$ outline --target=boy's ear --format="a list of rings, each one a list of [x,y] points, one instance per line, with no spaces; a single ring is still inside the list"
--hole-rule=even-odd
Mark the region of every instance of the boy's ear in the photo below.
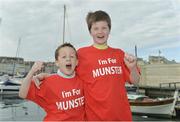
[[[77,58],[76,65],[77,66],[78,66],[79,60]]]
[[[58,68],[58,61],[55,61],[55,64]]]
[[[89,34],[92,36],[91,30],[90,32],[89,30]]]

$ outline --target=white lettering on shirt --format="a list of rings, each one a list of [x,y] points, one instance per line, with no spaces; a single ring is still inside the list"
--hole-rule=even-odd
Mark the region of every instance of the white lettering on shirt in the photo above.
[[[95,78],[101,76],[109,75],[118,74],[122,74],[122,70],[121,66],[117,65],[117,60],[112,58],[107,58],[105,59],[99,59],[97,60],[99,66],[100,64],[101,68],[93,69],[92,72],[93,78]],[[112,66],[107,66],[107,65],[111,65]]]
[[[121,66],[113,66],[109,67],[104,67],[96,69],[92,71],[94,79],[95,78],[101,76],[107,75],[120,74],[122,73],[122,69]]]
[[[58,101],[55,103],[57,107],[58,110],[66,110],[76,108],[84,105],[84,96],[81,96],[81,90],[79,89],[71,89],[73,90],[66,91],[62,91],[60,95],[60,97],[61,95],[64,100],[65,98],[65,100],[59,101]],[[68,98],[72,97],[73,97],[73,98],[69,100],[70,99],[66,100],[67,99]]]
[[[56,101],[57,109],[63,110],[66,110],[76,108],[84,105],[84,97],[85,96],[74,99],[65,101],[57,102]]]

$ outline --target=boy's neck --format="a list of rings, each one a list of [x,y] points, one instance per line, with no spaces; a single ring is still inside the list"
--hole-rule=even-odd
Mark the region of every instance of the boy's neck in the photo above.
[[[103,49],[101,50],[106,49],[108,48],[108,45],[106,44],[93,44],[93,48],[94,47],[98,49]]]
[[[57,74],[62,77],[65,78],[74,78],[75,76],[75,72],[71,75],[66,75],[63,73],[58,69]]]

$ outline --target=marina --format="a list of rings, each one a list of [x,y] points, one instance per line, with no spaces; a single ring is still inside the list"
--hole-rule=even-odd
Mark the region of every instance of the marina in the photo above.
[[[127,85],[128,98],[130,103],[131,109],[133,116],[133,120],[137,121],[141,120],[145,121],[148,120],[158,120],[156,121],[163,120],[171,120],[173,121],[180,120],[180,107],[179,90],[175,87],[169,87],[169,85],[166,86],[168,87],[162,87],[162,84],[158,87],[139,87],[131,85]],[[0,90],[0,114],[3,116],[0,116],[0,121],[32,121],[41,121],[45,115],[45,112],[38,106],[34,103],[26,100],[21,99],[18,97],[18,93],[20,86],[19,82],[17,81],[13,81],[11,78],[11,81],[7,80],[5,80],[9,82],[7,83],[1,81]]]
[[[131,85],[127,85],[128,98],[130,103],[131,109],[133,116],[133,120],[136,121],[163,121],[161,120],[168,121],[179,121],[180,119],[180,107],[179,90],[171,87],[138,87]],[[18,97],[18,93],[20,85],[15,82],[11,81],[11,83],[6,83],[6,85],[1,82],[0,89],[0,121],[42,121],[45,115],[45,114],[44,110],[34,103],[26,100],[24,100]]]
[[[137,96],[131,96],[129,100],[134,121],[180,121],[180,100],[179,93],[175,95],[175,91],[178,91],[180,87],[179,88],[178,73],[180,68],[180,64],[173,65],[165,64],[156,65],[150,64],[141,65],[141,80],[139,86],[127,85],[126,87],[129,95],[134,95],[134,92]],[[38,106],[35,103],[18,98],[18,93],[20,86],[22,77],[10,76],[6,75],[0,76],[0,100],[1,98],[0,107],[0,121],[42,121],[46,113]],[[161,82],[165,73],[167,77],[172,79],[167,79],[170,81]],[[172,73],[167,74],[163,69],[168,69]],[[154,78],[154,81],[151,79]]]
[[[115,2],[92,3],[87,1],[85,3],[80,1],[74,4],[74,2],[70,0],[73,4],[66,3],[57,0],[52,2],[48,0],[32,2],[31,0],[10,2],[4,0],[0,2],[2,4],[1,8],[3,16],[0,16],[0,24],[2,32],[1,43],[2,50],[0,56],[0,121],[42,121],[45,115],[44,110],[33,102],[22,99],[18,97],[18,94],[21,83],[21,79],[25,77],[36,60],[43,60],[44,64],[44,68],[42,71],[50,74],[57,71],[57,66],[55,65],[53,51],[60,44],[66,42],[72,43],[77,49],[89,45],[87,42],[81,40],[90,40],[85,30],[85,19],[84,14],[92,11],[101,9],[111,13],[113,26],[112,33],[113,37],[110,38],[109,46],[116,47],[122,49],[126,52],[134,54],[137,58],[137,63],[141,74],[140,81],[137,86],[131,84],[125,87],[128,93],[128,98],[133,116],[133,121],[180,121],[180,59],[178,55],[179,49],[179,26],[178,22],[179,18],[179,2],[172,0],[163,1],[163,0],[145,2],[137,0],[132,4],[131,0]]]
[[[45,116],[45,112],[38,106],[32,102],[26,100],[20,99],[17,95],[18,94],[14,95],[0,95],[1,102],[0,103],[0,121],[42,121],[44,116]],[[154,115],[154,117],[146,115],[137,115],[133,114],[133,121],[180,121],[180,118],[176,117],[171,118],[159,117],[160,116],[156,117]]]

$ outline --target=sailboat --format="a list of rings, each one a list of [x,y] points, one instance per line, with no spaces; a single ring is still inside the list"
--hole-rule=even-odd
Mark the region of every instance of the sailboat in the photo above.
[[[0,77],[0,94],[11,94],[18,93],[21,83],[20,80],[23,78],[18,76],[17,76],[15,72],[16,64],[14,60],[13,65],[12,74],[11,72],[12,76],[12,77],[7,74],[4,75]],[[16,58],[18,55],[20,45],[21,37],[18,41],[18,46],[16,52]]]

